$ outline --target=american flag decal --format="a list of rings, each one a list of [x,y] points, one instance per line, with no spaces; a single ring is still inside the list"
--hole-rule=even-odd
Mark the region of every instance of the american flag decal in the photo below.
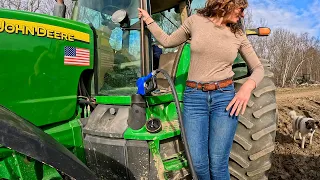
[[[74,47],[66,46],[64,50],[64,65],[82,66],[90,66],[90,52],[88,49],[78,48]]]

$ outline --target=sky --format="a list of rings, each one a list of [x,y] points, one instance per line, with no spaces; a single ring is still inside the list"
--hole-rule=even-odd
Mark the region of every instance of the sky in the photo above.
[[[306,32],[313,36],[320,37],[320,0],[249,0],[249,7],[248,9],[252,11],[253,17],[255,22],[259,22],[261,18],[265,20],[267,24],[270,28],[282,28],[290,30],[296,33],[302,33]]]
[[[248,10],[252,12],[253,18],[256,24],[260,25],[259,23],[262,18],[271,29],[279,28],[283,28],[299,34],[307,32],[311,35],[316,37],[320,37],[320,0],[248,0],[249,4]],[[197,6],[197,4],[204,4],[205,0],[193,0],[193,8]]]

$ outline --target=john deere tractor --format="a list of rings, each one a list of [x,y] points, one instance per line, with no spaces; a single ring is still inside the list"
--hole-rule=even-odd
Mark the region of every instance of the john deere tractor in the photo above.
[[[149,11],[165,31],[170,33],[194,12],[191,8],[191,1],[179,0],[76,0],[74,4],[73,14],[71,19],[28,12],[0,9],[0,83],[0,179],[20,179],[24,180],[53,179],[81,179],[192,179],[192,170],[187,143],[184,139],[181,121],[181,108],[183,104],[183,97],[190,61],[190,44],[187,42],[174,49],[167,49],[157,46],[144,24],[137,16],[137,8],[141,7]],[[270,156],[274,149],[276,122],[276,110],[275,87],[272,79],[273,75],[268,68],[268,61],[262,60],[265,65],[265,77],[261,84],[253,92],[245,114],[241,116],[230,156],[230,171],[232,178],[241,180],[267,178],[267,170],[271,168]],[[235,74],[236,86],[237,90],[250,74],[249,69],[239,53],[233,68]],[[247,35],[267,35],[266,28],[246,30]],[[63,8],[55,12],[61,17],[65,11]],[[156,53],[155,48],[160,48],[162,53]]]

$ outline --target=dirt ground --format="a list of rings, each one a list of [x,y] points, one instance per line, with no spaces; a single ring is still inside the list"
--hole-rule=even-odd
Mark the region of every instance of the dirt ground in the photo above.
[[[311,86],[307,87],[285,88],[277,89],[277,101],[279,113],[278,127],[276,139],[276,147],[272,159],[273,165],[269,172],[269,179],[275,180],[275,179],[298,180],[320,180],[320,128],[315,134],[313,138],[313,144],[309,146],[309,139],[307,140],[305,149],[300,149],[301,140],[293,141],[292,132],[291,120],[287,113],[291,110],[295,110],[298,115],[302,115],[320,120],[320,86]]]

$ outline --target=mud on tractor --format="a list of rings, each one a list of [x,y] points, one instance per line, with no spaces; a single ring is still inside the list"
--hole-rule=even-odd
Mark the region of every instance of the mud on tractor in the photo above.
[[[158,0],[76,0],[71,19],[28,12],[0,9],[0,81],[2,85],[0,89],[0,179],[7,179],[118,179],[186,179],[191,178],[184,144],[178,119],[177,104],[183,106],[183,97],[190,59],[190,44],[186,42],[175,49],[163,49],[159,62],[155,61],[152,36],[138,17],[137,8],[141,7],[149,11],[163,27],[168,27],[176,23],[180,23],[191,14],[190,1],[178,0],[163,1]],[[230,158],[230,171],[232,178],[241,180],[267,178],[266,172],[271,167],[270,156],[274,148],[276,124],[276,111],[275,86],[272,79],[273,75],[268,68],[268,61],[262,60],[265,65],[265,76],[260,86],[254,90],[246,112],[240,119]],[[246,64],[239,55],[234,64],[235,83],[237,90],[250,74]],[[151,73],[155,64],[168,73],[169,77],[160,74],[143,84],[142,91],[145,95],[138,94],[137,80]],[[264,28],[246,30],[247,35],[265,35]],[[64,8],[55,12],[63,16]]]

